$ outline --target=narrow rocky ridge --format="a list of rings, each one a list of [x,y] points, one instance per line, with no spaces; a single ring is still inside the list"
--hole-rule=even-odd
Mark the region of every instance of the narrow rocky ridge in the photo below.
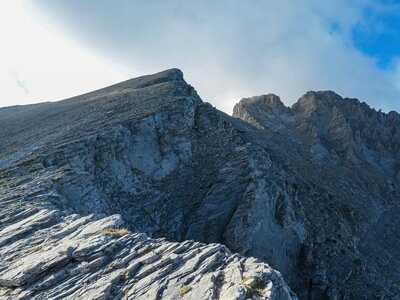
[[[0,230],[5,230],[1,256],[7,263],[0,271],[0,283],[4,297],[48,297],[47,288],[57,299],[58,288],[47,282],[39,292],[32,290],[35,284],[47,276],[60,278],[64,290],[79,298],[89,285],[110,287],[98,297],[120,297],[127,286],[133,292],[129,297],[169,298],[180,297],[230,299],[261,296],[273,299],[295,298],[286,285],[270,280],[272,273],[282,280],[265,262],[281,272],[285,280],[301,299],[347,299],[396,298],[399,293],[399,238],[396,233],[399,226],[399,153],[399,117],[397,113],[384,114],[373,110],[356,100],[344,99],[331,92],[309,92],[291,108],[285,107],[277,96],[271,95],[244,99],[234,108],[234,119],[203,102],[194,89],[184,81],[181,70],[174,69],[131,80],[97,91],[58,102],[0,109],[0,202],[3,219]],[[116,278],[109,271],[113,256],[140,246],[142,237],[150,245],[170,247],[192,243],[194,252],[218,248],[214,263],[203,260],[196,280],[187,274],[166,293],[172,278],[179,277],[167,257],[174,254],[169,250],[145,268],[164,260],[170,273],[155,273],[167,285],[159,288],[144,281],[124,283],[127,265],[122,265]],[[97,257],[86,253],[81,273],[66,278],[55,275],[79,264],[70,256],[77,248],[69,248],[66,256],[53,251],[62,240],[56,232],[77,221],[77,230],[91,230],[89,248],[110,243],[111,248],[100,267],[86,268],[86,264],[98,266]],[[11,249],[19,249],[21,260],[27,253],[21,245],[34,241],[35,246],[54,235],[56,243],[38,249],[39,254],[58,261],[43,272],[35,273],[42,264],[32,265],[22,259],[23,265],[9,266]],[[249,262],[248,267],[263,271],[248,277],[234,262],[231,273],[220,273],[221,269],[230,269],[230,259]],[[10,274],[31,274],[33,269],[32,282],[10,288]],[[179,263],[177,267],[192,266],[201,256],[192,261]],[[38,212],[39,223],[28,218]],[[259,259],[244,259],[230,252]],[[201,294],[207,285],[212,294]],[[119,231],[120,225],[134,233]],[[25,219],[30,230],[20,225]],[[206,246],[186,239],[211,244]],[[74,239],[73,231],[65,236]],[[38,235],[33,228],[41,228]],[[38,258],[33,254],[29,262]]]
[[[247,167],[246,146],[230,145],[238,154],[226,161],[218,150],[234,138],[230,124],[224,122],[228,117],[201,101],[192,87],[186,84],[180,71],[173,69],[153,75],[131,80],[94,92],[59,102],[0,109],[1,137],[0,173],[0,299],[243,299],[251,297],[255,299],[297,299],[278,272],[259,260],[234,254],[224,246],[212,243],[220,241],[224,227],[217,222],[227,223],[236,206],[234,190],[226,200],[223,193],[237,183],[233,181],[223,190],[212,191],[213,180],[223,167],[244,168],[239,174],[245,182]],[[206,224],[192,209],[216,200],[212,194],[224,200],[227,207],[218,220]],[[208,152],[201,149],[205,145],[212,148]],[[209,242],[208,245],[186,239]],[[250,128],[244,124],[240,128]],[[167,237],[169,241],[157,237]]]

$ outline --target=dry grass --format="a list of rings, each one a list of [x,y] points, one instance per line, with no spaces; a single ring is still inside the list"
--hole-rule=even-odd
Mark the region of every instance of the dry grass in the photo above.
[[[264,295],[265,284],[261,278],[255,278],[256,282],[253,286],[248,283],[249,280],[253,278],[251,278],[243,277],[241,283],[244,286],[248,293],[250,297],[250,298],[254,296],[259,297],[263,297]]]
[[[12,265],[16,264],[18,261],[19,263],[20,257],[14,257],[14,258],[7,262],[9,266]]]
[[[31,156],[27,156],[27,157],[19,161],[18,160],[17,166],[26,166],[31,164],[35,162],[36,161],[36,157]]]
[[[49,243],[43,243],[45,244],[41,244],[35,247],[30,250],[31,253],[35,253],[45,249],[48,245],[49,247]]]
[[[182,285],[178,292],[178,296],[181,297],[182,297],[192,289],[193,288],[188,285]]]
[[[130,289],[131,288],[127,287],[123,289],[123,293],[125,296],[129,293]]]
[[[115,228],[108,228],[110,229],[105,229],[101,231],[101,233],[109,236],[116,237],[120,237],[125,235],[129,233],[130,232],[126,229],[122,228],[121,229]]]

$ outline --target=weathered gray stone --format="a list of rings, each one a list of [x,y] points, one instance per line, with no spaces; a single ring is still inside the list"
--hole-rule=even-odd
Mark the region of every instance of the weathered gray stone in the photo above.
[[[256,247],[260,243],[251,242],[247,254],[260,257],[261,253],[270,264],[282,272],[289,284],[297,293],[299,297],[316,299],[348,297],[358,299],[370,299],[377,290],[389,298],[400,294],[399,275],[399,261],[392,258],[400,255],[400,240],[394,233],[398,228],[400,190],[396,176],[400,159],[400,116],[394,112],[387,114],[374,110],[355,99],[343,99],[332,91],[306,93],[291,108],[285,107],[276,95],[268,95],[243,99],[234,107],[234,115],[259,128],[265,135],[264,139],[269,141],[268,148],[270,159],[275,166],[275,180],[268,180],[268,175],[263,177],[275,188],[264,187],[257,189],[260,193],[275,200],[275,218],[284,233],[271,235],[274,231],[269,227],[264,231],[274,243]],[[265,207],[252,210],[251,219],[260,222],[267,219],[257,213],[274,210]],[[238,236],[239,229],[234,229],[234,244],[241,246],[246,235]],[[280,249],[287,253],[285,259],[266,250]],[[308,296],[304,289],[306,285],[311,292]],[[364,264],[368,265],[368,271],[364,271]],[[241,248],[230,247],[242,252]],[[288,237],[289,232],[297,234]],[[285,235],[284,239],[277,238]]]
[[[0,260],[0,295],[10,298],[138,298],[193,298],[246,298],[259,296],[269,299],[286,299],[295,298],[278,272],[270,268],[266,263],[279,270],[300,298],[330,297],[368,299],[378,293],[392,298],[399,293],[399,240],[396,233],[399,226],[399,117],[397,113],[382,114],[355,100],[345,100],[330,92],[309,92],[291,108],[286,108],[277,96],[271,95],[242,100],[234,109],[234,119],[202,102],[195,90],[184,81],[180,71],[175,69],[131,80],[88,94],[58,102],[0,109],[0,232]],[[259,260],[241,258],[220,245],[205,245],[186,240],[225,244],[232,252]],[[135,233],[112,233],[122,225]]]
[[[243,299],[252,295],[253,291],[243,280],[243,273],[256,268],[262,286],[263,299],[281,299],[274,291],[286,285],[280,274],[261,261],[245,261],[220,244],[207,245],[192,241],[170,242],[164,239],[152,239],[141,233],[134,233],[124,228],[179,240],[184,237],[193,205],[199,205],[206,194],[209,182],[199,182],[190,189],[190,182],[196,182],[196,172],[202,172],[201,177],[213,179],[209,173],[218,174],[221,181],[228,177],[230,182],[224,190],[213,189],[204,205],[214,213],[219,198],[227,208],[213,221],[212,226],[225,225],[206,240],[204,232],[211,224],[191,222],[192,237],[199,236],[198,240],[219,241],[236,204],[231,204],[230,197],[237,197],[235,190],[224,200],[224,193],[235,186],[234,170],[247,164],[245,152],[238,150],[238,154],[230,160],[221,160],[219,149],[233,137],[232,131],[221,145],[218,137],[210,135],[210,130],[216,126],[218,136],[224,137],[227,124],[215,118],[226,117],[202,102],[193,89],[185,83],[179,70],[171,70],[152,76],[136,79],[76,98],[55,103],[0,109],[0,299]],[[209,145],[218,166],[214,169],[204,170],[202,165],[193,161],[194,157],[200,158],[203,145]],[[285,293],[291,299],[297,299],[288,287]],[[276,282],[272,285],[268,278],[276,277]],[[247,168],[240,173],[244,181]],[[205,215],[201,211],[193,220]],[[239,190],[246,186],[242,183]]]
[[[240,299],[246,292],[246,286],[242,281],[243,271],[250,269],[259,269],[258,276],[267,278],[273,273],[278,273],[262,263],[254,261],[237,264],[238,257],[231,254],[226,247],[219,245],[206,245],[187,241],[191,245],[181,254],[173,253],[183,246],[178,243],[172,243],[159,239],[152,240],[142,235],[133,234],[121,228],[121,216],[115,215],[88,222],[88,218],[75,219],[60,215],[60,225],[66,229],[61,236],[58,231],[42,231],[40,235],[31,233],[35,239],[52,241],[15,252],[11,262],[6,256],[0,256],[0,262],[3,267],[0,271],[0,290],[4,299],[56,299],[60,298],[71,299],[108,299],[113,297],[122,298],[158,298],[173,299],[177,298],[198,299],[213,299],[215,290],[219,287],[214,275],[219,274],[230,279],[226,283],[235,287],[242,292],[229,299]],[[234,277],[229,275],[234,263],[237,273]],[[93,256],[93,252],[103,252],[102,256],[98,257]],[[34,219],[25,219],[25,224],[34,223]],[[40,210],[40,214],[50,216],[46,210]],[[288,290],[288,296],[295,300],[294,295]],[[281,285],[285,285],[283,279],[278,275]],[[11,247],[14,240],[3,247]],[[276,299],[267,295],[264,299]],[[76,262],[75,257],[81,258]],[[8,226],[15,228],[15,224]],[[71,232],[69,228],[76,228]],[[187,287],[182,288],[184,282]],[[10,230],[7,226],[6,231]]]

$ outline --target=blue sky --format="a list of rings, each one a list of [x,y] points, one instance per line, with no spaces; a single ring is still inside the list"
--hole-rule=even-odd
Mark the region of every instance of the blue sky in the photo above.
[[[381,1],[382,5],[378,8],[371,6],[364,8],[362,17],[355,25],[352,30],[352,37],[355,47],[356,47],[365,54],[376,59],[377,66],[382,69],[387,69],[394,68],[396,59],[400,56],[400,1]]]
[[[168,0],[117,0],[5,0],[0,3],[0,23],[6,46],[0,58],[0,84],[7,87],[8,94],[0,99],[0,105],[55,100],[81,93],[122,80],[174,67],[182,68],[186,80],[196,88],[202,98],[230,114],[233,105],[243,97],[271,93],[277,93],[288,106],[309,90],[333,90],[343,96],[359,98],[377,109],[400,111],[400,2],[381,0],[326,1],[314,0],[292,1],[253,0],[249,1],[227,0]]]

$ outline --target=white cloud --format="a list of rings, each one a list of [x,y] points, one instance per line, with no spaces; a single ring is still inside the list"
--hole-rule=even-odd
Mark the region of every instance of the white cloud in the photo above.
[[[5,106],[53,100],[57,100],[74,95],[86,92],[123,79],[123,75],[110,65],[102,61],[98,57],[47,30],[37,23],[26,10],[22,2],[18,0],[5,0],[0,2],[0,34],[2,41],[0,49],[0,84],[1,88],[0,101],[0,106]]]
[[[199,92],[203,99],[230,113],[234,104],[243,97],[273,92],[281,96],[286,104],[291,104],[308,90],[332,89],[343,96],[356,97],[377,108],[400,110],[399,73],[394,70],[383,71],[376,67],[374,60],[364,55],[351,44],[351,28],[363,18],[363,10],[368,6],[383,10],[382,5],[377,6],[376,1],[368,0],[347,1],[343,0],[331,1],[308,0],[302,1],[271,1],[263,0],[243,1],[225,0],[217,1],[171,0],[167,1],[121,0],[117,2],[95,0],[77,1],[27,1],[32,13],[49,28],[79,42],[86,47],[127,69],[134,75],[156,72],[166,68],[179,67],[184,71],[186,78]]]

